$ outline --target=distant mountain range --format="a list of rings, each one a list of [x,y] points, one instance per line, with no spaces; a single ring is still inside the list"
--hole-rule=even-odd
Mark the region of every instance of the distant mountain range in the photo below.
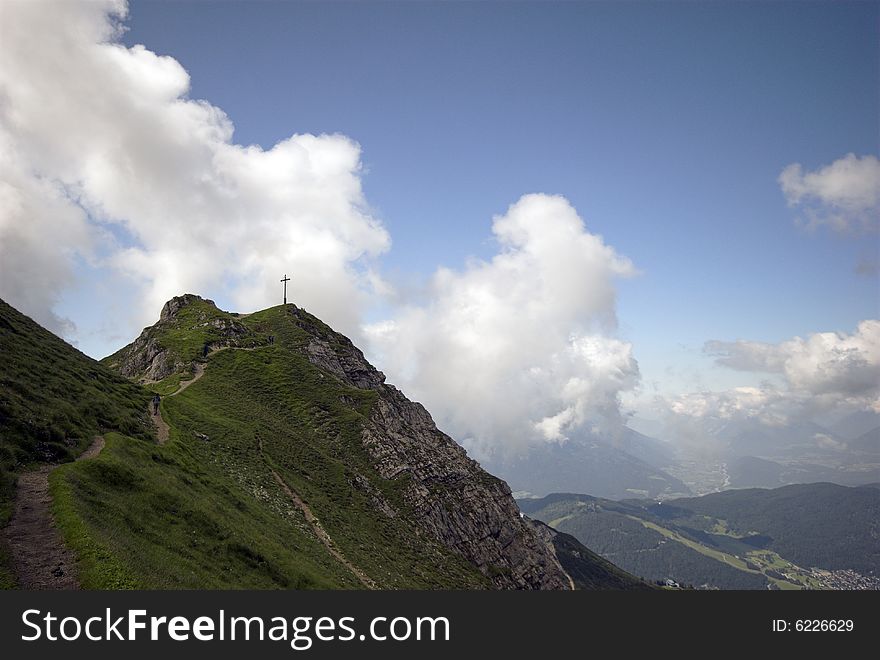
[[[742,589],[849,588],[880,588],[880,489],[877,484],[860,487],[845,487],[825,482],[766,489],[733,490],[697,497],[658,502],[647,500],[612,501],[587,495],[555,494],[539,499],[518,499],[522,512],[572,536],[627,571],[650,580],[669,581],[700,588]]]
[[[625,427],[615,439],[587,433],[560,444],[548,444],[533,448],[522,455],[484,462],[488,470],[502,476],[517,491],[540,495],[556,491],[587,491],[612,499],[640,497],[667,497],[687,495],[692,492],[685,483],[665,471],[664,467],[675,463],[674,453],[668,445]]]
[[[734,421],[708,420],[698,427],[697,443],[679,444],[674,437],[665,442],[625,427],[612,437],[584,431],[561,443],[550,443],[533,447],[518,455],[491,457],[483,461],[486,468],[508,481],[514,491],[522,495],[541,496],[553,492],[585,492],[608,499],[655,498],[665,499],[734,488],[773,488],[789,484],[827,482],[853,487],[880,481],[880,415],[861,410],[824,425],[804,421],[771,427],[756,420]]]
[[[830,431],[846,440],[854,440],[873,432],[876,438],[876,433],[880,427],[880,414],[870,411],[863,410],[854,412],[848,414],[839,419],[831,420],[824,424]],[[872,449],[879,450],[880,446],[874,444]]]
[[[847,416],[828,426],[804,421],[771,427],[756,420],[707,423],[702,430],[708,444],[716,448],[716,458],[727,466],[727,483],[718,484],[718,488],[777,487],[785,484],[827,482],[850,486],[856,486],[880,481],[880,417],[874,413],[862,411]]]

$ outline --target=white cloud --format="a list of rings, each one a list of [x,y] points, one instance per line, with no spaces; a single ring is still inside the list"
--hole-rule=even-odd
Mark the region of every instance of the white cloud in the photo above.
[[[369,211],[361,189],[360,146],[343,135],[294,135],[268,149],[235,144],[232,123],[220,108],[189,98],[189,76],[179,62],[139,46],[128,48],[118,42],[128,7],[120,0],[104,0],[88,3],[0,2],[0,296],[58,332],[71,326],[52,312],[83,262],[115,276],[105,286],[107,299],[119,300],[122,291],[134,290],[130,317],[105,332],[131,337],[141,325],[154,321],[164,300],[182,292],[227,292],[242,311],[278,303],[280,275],[291,273],[290,298],[358,340],[363,304],[369,299],[394,296],[370,260],[389,248],[389,235]],[[616,323],[614,277],[633,275],[633,265],[585,228],[574,209],[561,197],[529,194],[493,221],[493,231],[501,250],[490,262],[475,261],[459,272],[440,268],[433,279],[427,304],[400,304],[390,320],[367,328],[372,345],[392,379],[429,404],[444,426],[485,454],[502,445],[562,440],[586,426],[620,426],[619,395],[637,384],[638,370],[630,345],[611,336]]]
[[[733,343],[714,341],[706,343],[706,352],[715,355],[719,364],[738,369],[783,374],[791,389],[817,395],[835,393],[848,396],[874,393],[880,386],[880,320],[865,320],[860,323],[853,334],[827,332],[813,334],[804,339],[799,337],[777,344],[743,341]]]
[[[829,449],[837,451],[843,451],[847,449],[847,444],[824,433],[816,433],[813,438],[817,446],[823,449]]]
[[[432,280],[426,303],[400,306],[393,318],[366,328],[371,347],[391,379],[428,406],[441,425],[481,458],[506,448],[518,448],[534,442],[561,441],[585,425],[620,425],[619,394],[637,384],[639,371],[630,345],[608,335],[616,324],[614,277],[634,275],[634,266],[586,228],[571,205],[562,197],[536,194],[524,196],[503,215],[495,217],[492,229],[500,250],[490,261],[473,261],[460,271],[440,268]]]
[[[781,371],[784,364],[784,358],[778,345],[765,343],[740,340],[733,342],[728,342],[712,340],[707,342],[704,347],[704,352],[713,356],[718,364],[731,368],[744,371],[755,371],[773,373]]]
[[[75,259],[86,259],[114,269],[120,276],[117,287],[134,287],[138,292],[127,331],[154,320],[163,301],[184,291],[226,290],[243,311],[278,303],[279,278],[285,271],[292,275],[289,297],[346,332],[357,334],[361,302],[377,280],[363,261],[384,252],[390,245],[389,235],[370,213],[361,190],[359,145],[343,135],[294,135],[269,149],[234,144],[232,123],[219,107],[188,98],[189,75],[175,59],[157,55],[142,46],[127,48],[117,42],[126,9],[125,2],[108,0],[86,3],[0,3],[0,145],[3,149],[0,164],[0,295],[58,331],[65,324],[52,313],[59,291],[69,285]]]
[[[57,333],[71,334],[75,328],[69,319],[60,317],[52,311],[59,299],[59,285],[72,279],[72,259],[74,250],[83,256],[92,254],[95,241],[84,213],[68,199],[62,187],[51,181],[31,175],[6,134],[0,129],[0,294],[9,304],[29,314],[39,323]]]
[[[782,170],[778,180],[789,205],[801,209],[804,215],[799,221],[810,230],[825,224],[839,231],[880,229],[880,162],[876,156],[870,155],[858,157],[852,152],[830,164],[815,171],[804,173],[800,163],[790,164]]]
[[[766,382],[760,387],[742,387],[720,392],[694,392],[667,401],[668,410],[682,418],[732,420],[754,419],[769,425],[780,425],[827,410],[880,410],[880,320],[861,321],[853,334],[828,332],[811,334],[806,338],[797,337],[777,344],[745,341],[728,342],[708,341],[704,349],[722,366],[745,371],[777,374],[782,380],[782,386]]]
[[[667,403],[669,412],[682,419],[731,421],[754,420],[770,426],[779,426],[788,423],[792,400],[786,396],[784,392],[766,383],[759,387],[744,386],[722,391],[705,391],[688,393],[672,399]]]

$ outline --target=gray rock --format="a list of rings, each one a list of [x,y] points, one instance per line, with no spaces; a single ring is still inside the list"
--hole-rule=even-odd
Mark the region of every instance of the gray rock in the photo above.
[[[387,479],[408,478],[405,500],[421,530],[475,565],[500,589],[569,589],[571,584],[558,559],[549,535],[521,516],[507,484],[486,472],[450,437],[438,430],[430,414],[421,404],[409,400],[394,386],[385,384],[385,375],[373,367],[347,338],[313,322],[297,308],[290,306],[301,327],[312,335],[303,352],[312,363],[348,385],[376,391],[379,396],[361,438],[380,476]]]
[[[143,382],[155,382],[177,373],[192,371],[195,363],[203,359],[203,355],[183,356],[176,355],[163,346],[157,338],[162,336],[168,329],[181,327],[180,311],[190,305],[201,303],[202,309],[199,313],[194,324],[183,329],[202,331],[206,338],[204,347],[208,350],[224,347],[250,347],[253,343],[252,332],[232,316],[217,309],[213,301],[191,294],[186,294],[170,299],[162,308],[159,320],[155,325],[145,328],[136,340],[105,360],[108,365],[124,376]]]

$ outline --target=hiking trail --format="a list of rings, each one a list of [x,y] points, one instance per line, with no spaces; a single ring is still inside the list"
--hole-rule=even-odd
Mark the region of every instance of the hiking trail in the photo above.
[[[153,411],[152,402],[148,406],[149,415],[157,431],[158,445],[164,445],[170,437],[170,427],[165,421],[162,416],[161,409],[157,412]],[[181,381],[177,390],[165,396],[175,396],[181,393],[201,378],[205,374],[207,363],[196,363],[194,366],[194,374],[192,378],[185,381]],[[262,347],[236,347],[225,346],[212,348],[208,353],[207,357],[223,350],[240,350],[251,351]]]
[[[4,538],[9,548],[18,588],[24,590],[70,590],[79,588],[76,567],[76,557],[64,544],[51,513],[51,499],[48,480],[49,474],[59,465],[49,464],[23,474],[18,478],[12,517],[3,531]],[[90,445],[75,461],[88,460],[97,457],[106,444],[103,436],[97,436]]]
[[[376,583],[360,569],[350,562],[336,546],[331,538],[311,509],[302,499],[284,480],[278,472],[271,467],[265,457],[262,438],[258,442],[259,451],[276,481],[289,498],[301,511],[315,534],[331,555],[357,577],[360,582],[368,589],[378,589]]]
[[[170,427],[165,421],[162,416],[161,409],[154,412],[152,403],[149,403],[149,410],[150,417],[157,431],[158,445],[164,445],[170,437]],[[201,378],[205,374],[206,366],[203,362],[195,364],[195,372],[192,378],[181,382],[177,390],[167,396],[175,396],[179,394]]]
[[[334,558],[342,564],[368,589],[378,589],[376,583],[360,569],[350,562],[336,546],[331,538],[311,509],[301,498],[267,462],[263,449],[262,439],[259,439],[259,451],[276,481],[291,501],[302,513],[316,536]],[[170,428],[163,418],[160,409],[156,415],[150,406],[150,416],[157,430],[159,444],[163,445],[169,439]],[[177,390],[167,396],[175,396],[179,394],[198,380],[205,374],[207,364],[199,363],[195,365],[195,372],[193,378],[182,382]],[[259,347],[242,348],[226,346],[212,349],[208,355],[227,349],[252,351]]]

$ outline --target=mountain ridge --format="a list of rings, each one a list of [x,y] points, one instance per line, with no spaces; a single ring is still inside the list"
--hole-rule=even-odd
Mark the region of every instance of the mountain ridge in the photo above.
[[[164,446],[108,432],[106,449],[93,461],[63,465],[50,476],[55,511],[66,540],[81,554],[83,585],[89,587],[147,587],[351,588],[364,585],[355,572],[359,570],[380,588],[644,588],[644,584],[581,547],[571,553],[570,542],[519,515],[507,484],[482,470],[453,440],[438,430],[428,412],[392,387],[349,340],[293,304],[244,315],[221,311],[211,302],[188,293],[167,302],[157,323],[101,363],[163,395],[160,411],[171,432]],[[350,566],[334,557],[289,493],[303,500]],[[560,557],[580,575],[575,581],[563,567]],[[183,392],[180,387],[197,373],[202,375]]]

